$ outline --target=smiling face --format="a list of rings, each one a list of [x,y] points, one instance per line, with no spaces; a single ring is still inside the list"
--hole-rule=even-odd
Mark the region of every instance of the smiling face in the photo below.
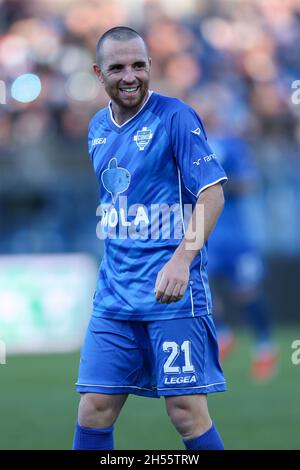
[[[112,101],[112,107],[115,118],[120,125],[134,115],[139,110],[146,100],[148,96],[149,83],[150,61],[148,57],[146,47],[142,39],[139,37],[124,41],[115,40],[110,38],[106,39],[102,46],[101,55],[101,64],[94,66],[94,70]]]

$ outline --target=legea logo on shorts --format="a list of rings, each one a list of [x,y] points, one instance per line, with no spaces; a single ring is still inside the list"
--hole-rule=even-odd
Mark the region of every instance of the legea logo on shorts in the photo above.
[[[174,376],[166,377],[164,381],[164,384],[168,385],[179,384],[187,384],[196,383],[196,379],[195,375],[191,376],[180,376],[178,377]]]

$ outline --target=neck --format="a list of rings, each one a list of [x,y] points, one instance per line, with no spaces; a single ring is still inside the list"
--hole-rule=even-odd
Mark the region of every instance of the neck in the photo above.
[[[134,107],[128,109],[120,106],[115,102],[111,101],[111,108],[114,120],[115,120],[118,125],[122,125],[123,124],[130,119],[135,116],[138,112],[143,106],[147,100],[149,96],[149,90],[140,104]]]

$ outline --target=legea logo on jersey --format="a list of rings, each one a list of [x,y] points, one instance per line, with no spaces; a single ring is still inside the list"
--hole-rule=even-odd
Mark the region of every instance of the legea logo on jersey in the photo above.
[[[148,144],[151,139],[152,139],[153,135],[151,130],[146,127],[143,127],[142,130],[138,130],[136,135],[134,135],[133,139],[136,143],[140,150],[143,151]]]
[[[131,176],[128,170],[117,165],[117,159],[114,157],[109,161],[108,168],[102,172],[101,178],[104,188],[111,194],[113,203],[115,203],[119,195],[127,190],[130,184]]]
[[[102,138],[96,138],[92,140],[92,146],[101,145],[106,144],[107,139],[104,137],[105,138],[100,137]]]

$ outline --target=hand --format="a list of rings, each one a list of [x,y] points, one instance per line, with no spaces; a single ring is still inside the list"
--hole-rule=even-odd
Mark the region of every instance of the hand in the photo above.
[[[177,257],[173,256],[163,267],[159,272],[156,279],[155,288],[156,300],[162,303],[168,303],[180,301],[183,296],[185,292],[189,279],[189,263],[186,259]]]

